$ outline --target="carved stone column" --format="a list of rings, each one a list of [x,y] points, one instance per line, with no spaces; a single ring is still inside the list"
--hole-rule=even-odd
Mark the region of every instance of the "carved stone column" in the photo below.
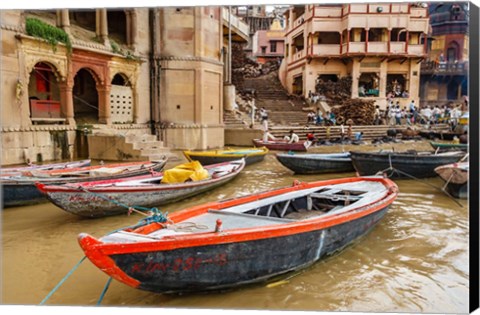
[[[110,97],[111,85],[104,85],[106,86],[97,85],[98,98],[99,106],[99,123],[101,123],[109,125],[111,124],[111,116],[110,101]]]
[[[58,10],[60,14],[60,19],[59,17],[60,22],[60,26],[67,34],[71,34],[70,28],[69,11],[68,9],[61,9],[63,10]],[[57,14],[58,16],[58,13]]]
[[[108,24],[107,13],[107,9],[97,9],[96,14],[96,33],[97,35],[103,43],[104,45],[108,45],[109,44],[108,33]]]
[[[60,92],[61,111],[63,116],[67,121],[69,125],[75,125],[74,115],[73,92],[72,93],[73,88],[72,84],[67,81],[59,84]]]

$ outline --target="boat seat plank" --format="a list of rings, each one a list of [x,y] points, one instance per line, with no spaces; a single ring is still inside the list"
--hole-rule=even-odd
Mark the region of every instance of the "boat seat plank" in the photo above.
[[[231,212],[227,212],[220,210],[215,210],[210,209],[208,212],[222,215],[235,216],[246,218],[259,220],[264,221],[276,221],[284,223],[289,222],[294,222],[295,220],[281,218],[275,217],[258,216],[251,214],[241,213]]]
[[[362,198],[362,196],[346,195],[324,194],[326,193],[313,193],[309,195],[314,198],[324,198],[338,200],[345,200],[354,201],[358,200]]]

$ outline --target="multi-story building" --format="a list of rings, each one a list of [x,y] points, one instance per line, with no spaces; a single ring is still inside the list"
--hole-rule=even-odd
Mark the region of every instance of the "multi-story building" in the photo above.
[[[451,3],[431,3],[429,7],[431,30],[427,47],[428,53],[427,58],[421,65],[421,104],[433,106],[437,105],[441,106],[453,102],[463,101],[463,98],[468,95],[468,79],[469,33],[468,35],[469,24],[468,3],[463,2]]]
[[[220,7],[170,7],[166,8],[97,9],[87,10],[66,9],[58,10],[0,10],[2,40],[1,67],[2,91],[1,102],[2,164],[9,164],[74,157],[82,150],[79,140],[83,137],[84,131],[100,129],[122,139],[132,135],[157,134],[167,148],[203,149],[224,146],[223,104],[224,88],[229,83],[227,66],[229,41],[248,41],[248,26]]]
[[[274,19],[272,24],[269,30],[258,30],[252,38],[252,55],[255,60],[259,63],[264,63],[270,61],[275,61],[283,59],[284,53],[284,38],[285,32],[281,24],[279,19]]]
[[[285,57],[281,69],[281,81],[289,92],[305,96],[314,91],[318,80],[330,80],[334,81],[343,76],[351,76],[353,82],[351,92],[352,98],[362,97],[374,100],[379,106],[386,107],[386,98],[389,92],[393,92],[398,98],[401,105],[405,105],[412,99],[419,100],[420,63],[426,56],[426,38],[429,25],[428,10],[425,6],[406,3],[354,3],[334,5],[299,5],[290,7],[286,15],[287,20]]]

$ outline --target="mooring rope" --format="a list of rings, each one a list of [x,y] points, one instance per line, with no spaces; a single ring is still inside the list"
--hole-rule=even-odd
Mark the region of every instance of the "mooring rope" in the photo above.
[[[391,159],[391,155],[389,155],[389,164],[390,166],[386,169],[383,170],[376,173],[377,175],[387,173],[385,172],[391,171],[390,175],[386,177],[389,177],[394,174],[394,172],[400,175],[403,175],[424,184],[429,186],[444,193],[451,199],[461,207],[463,207],[463,205],[454,198],[448,192],[443,189],[436,186],[428,183],[416,177],[398,169],[393,167]]]
[[[142,220],[148,224],[154,222],[164,223],[168,221],[168,216],[167,218],[168,213],[163,214],[159,209],[155,207],[151,208],[148,208],[140,206],[129,206],[113,199],[109,198],[102,194],[93,192],[81,186],[76,187],[85,192],[96,196],[102,199],[113,203],[119,206],[123,207],[127,209],[129,216],[133,212],[141,214],[148,217]],[[142,212],[143,211],[150,212],[150,214]]]
[[[84,256],[67,274],[54,288],[40,303],[39,305],[43,305],[59,288],[71,275],[79,266],[86,258],[86,256]]]
[[[98,307],[101,303],[109,287],[112,280],[112,277],[110,277],[107,282],[104,288],[105,289],[103,289],[98,301],[97,300],[97,305]]]

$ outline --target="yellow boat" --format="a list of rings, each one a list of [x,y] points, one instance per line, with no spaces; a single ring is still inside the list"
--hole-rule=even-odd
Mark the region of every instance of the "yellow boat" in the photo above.
[[[263,161],[264,157],[270,151],[265,147],[259,147],[261,148],[253,147],[255,148],[233,149],[229,148],[221,150],[197,151],[192,151],[188,150],[183,152],[186,158],[190,161],[199,161],[203,165],[207,165],[220,163],[230,161],[237,160],[243,158],[245,159],[247,165],[258,162]]]

